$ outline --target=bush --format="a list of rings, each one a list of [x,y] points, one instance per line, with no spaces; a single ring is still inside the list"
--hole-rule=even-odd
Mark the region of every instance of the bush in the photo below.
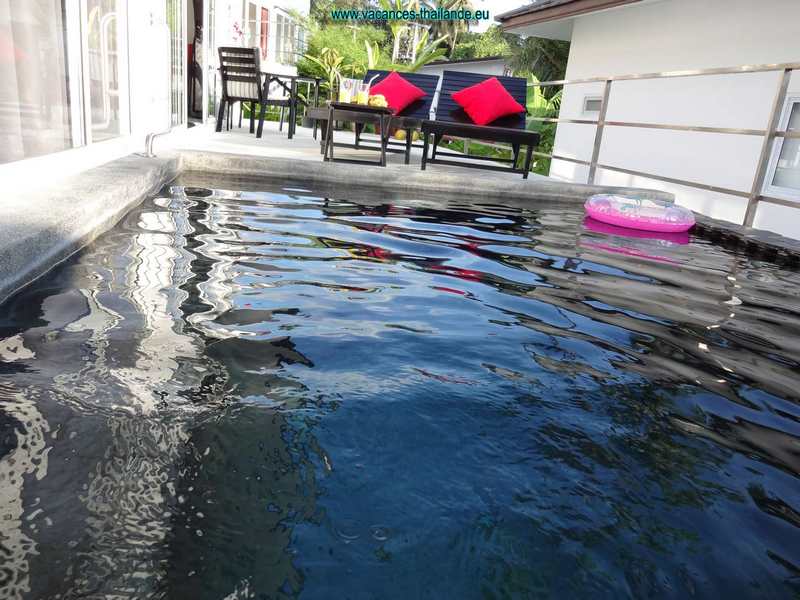
[[[328,25],[324,27],[316,27],[311,31],[306,54],[313,56],[319,56],[324,48],[333,48],[344,58],[342,70],[344,76],[361,78],[367,70],[368,60],[365,42],[383,49],[387,47],[387,31],[370,25],[359,25],[355,27],[339,23]],[[301,58],[297,63],[298,72],[303,75],[326,78],[326,76],[319,65],[305,58]]]
[[[452,56],[452,60],[459,60],[490,57],[497,56],[508,56],[512,54],[513,49],[508,40],[509,34],[503,33],[500,26],[494,25],[481,34],[471,33],[462,34],[459,38],[454,52]]]

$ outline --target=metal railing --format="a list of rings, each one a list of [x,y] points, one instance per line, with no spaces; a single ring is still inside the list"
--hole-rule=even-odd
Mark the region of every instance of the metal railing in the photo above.
[[[559,86],[594,83],[604,83],[600,108],[597,120],[585,119],[528,117],[539,122],[564,123],[596,126],[591,158],[588,161],[552,153],[536,152],[537,156],[566,161],[589,167],[588,183],[593,184],[598,169],[607,170],[744,198],[748,200],[743,224],[752,227],[759,201],[797,208],[800,208],[800,203],[765,195],[763,190],[774,141],[778,138],[800,138],[800,131],[777,130],[786,98],[791,72],[800,69],[800,63],[777,63],[746,66],[676,71],[536,82],[528,84],[533,87]],[[610,121],[606,118],[613,82],[621,81],[674,78],[734,74],[756,73],[761,72],[781,72],[773,100],[766,129],[755,129],[697,126],[619,121]],[[762,142],[756,170],[750,190],[739,190],[624,168],[600,163],[600,151],[605,127],[625,127],[752,136],[762,137]]]

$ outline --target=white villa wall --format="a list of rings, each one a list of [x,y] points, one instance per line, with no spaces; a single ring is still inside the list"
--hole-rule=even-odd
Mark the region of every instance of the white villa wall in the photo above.
[[[575,18],[566,79],[614,75],[800,61],[800,0],[769,0],[761,3],[750,0],[661,0]],[[766,127],[779,76],[773,73],[614,82],[607,117],[611,120],[762,129]],[[599,162],[624,168],[747,191],[751,186],[761,145],[759,137],[614,127],[606,127]],[[711,216],[742,223],[747,200],[599,169],[597,183],[653,187],[674,192],[681,204]],[[593,125],[559,124],[554,153],[590,160],[595,133]],[[761,202],[754,226],[800,238],[800,211]],[[561,111],[562,118],[597,118],[581,113],[585,95],[601,96],[602,84],[566,86]],[[564,161],[553,161],[550,175],[562,179],[585,182],[589,168]],[[793,74],[788,95],[800,95],[800,73]]]
[[[260,36],[261,9],[267,9],[269,20],[267,58],[261,62],[262,71],[278,74],[297,74],[296,65],[279,63],[277,59],[278,51],[277,19],[279,15],[290,17],[295,13],[307,15],[310,9],[310,0],[229,0],[218,6],[216,14],[216,46],[259,46]],[[256,28],[254,32],[250,31],[251,23],[249,19],[250,5],[254,5],[256,9]],[[241,38],[236,35],[234,25],[245,32],[245,37]]]
[[[506,64],[505,58],[496,60],[461,63],[455,63],[429,64],[420,68],[418,72],[431,75],[441,76],[445,70],[463,72],[479,73],[494,76],[501,76],[505,74]]]
[[[130,102],[131,114],[131,133],[136,139],[137,146],[136,151],[141,151],[144,137],[150,132],[161,131],[168,127],[170,122],[170,33],[166,21],[166,10],[163,2],[159,3],[128,1]]]
[[[279,63],[274,59],[277,55],[277,37],[274,26],[278,12],[282,12],[285,16],[296,12],[301,14],[308,15],[310,8],[310,0],[279,0],[278,2],[274,2],[265,3],[265,7],[268,8],[270,17],[270,27],[268,43],[269,47],[267,62],[264,69],[270,72],[284,74],[296,74],[297,70],[295,65],[288,65]]]

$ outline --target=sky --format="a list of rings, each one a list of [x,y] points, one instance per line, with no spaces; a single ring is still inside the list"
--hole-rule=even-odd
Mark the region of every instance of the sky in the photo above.
[[[490,14],[490,20],[479,22],[478,26],[471,28],[471,31],[478,32],[484,31],[492,24],[496,23],[494,20],[495,15],[509,11],[528,3],[527,0],[473,0],[474,9],[488,10]]]

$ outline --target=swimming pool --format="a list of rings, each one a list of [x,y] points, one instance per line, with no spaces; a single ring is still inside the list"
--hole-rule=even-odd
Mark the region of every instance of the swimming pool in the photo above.
[[[498,200],[321,194],[296,186],[218,182],[212,190],[187,179],[132,212],[113,230],[1,307],[0,324],[0,596],[175,598],[336,598],[721,597],[791,597],[800,591],[800,374],[799,273],[692,237],[628,238],[584,219],[582,208],[562,203],[522,204]]]

